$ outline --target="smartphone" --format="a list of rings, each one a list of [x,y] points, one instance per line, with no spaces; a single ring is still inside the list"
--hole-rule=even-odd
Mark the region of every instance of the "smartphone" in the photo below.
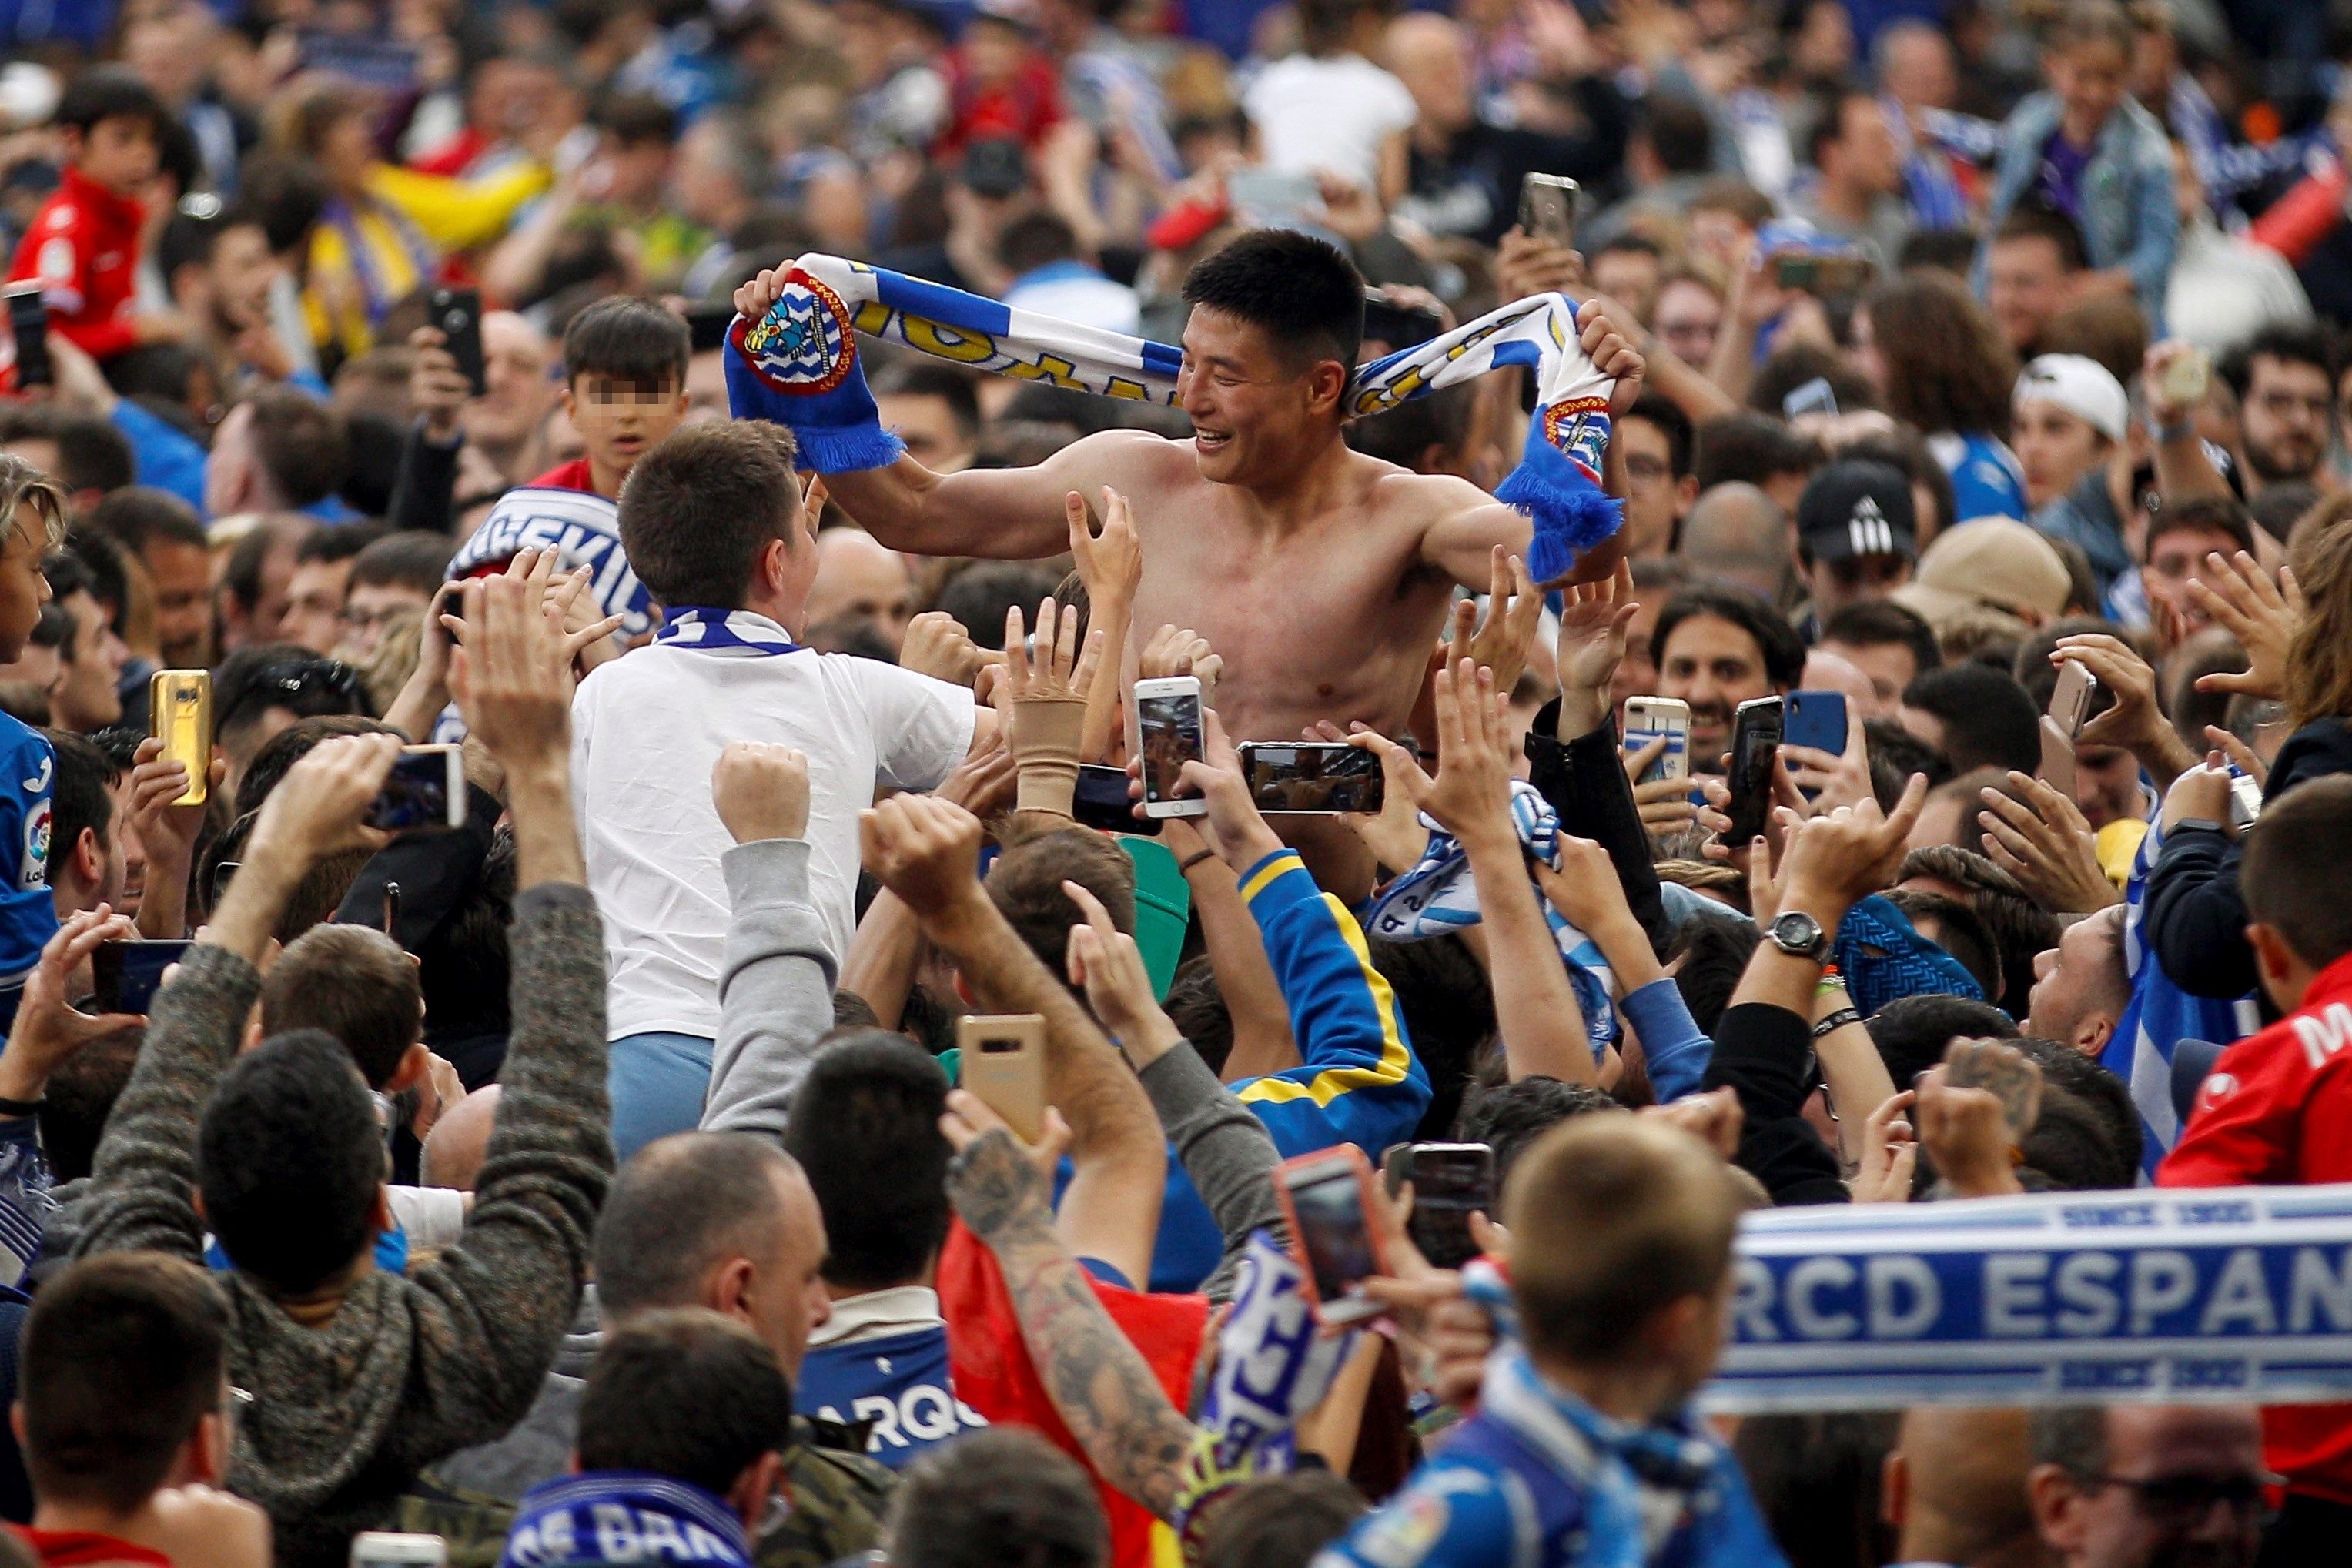
[[[1842,298],[1858,296],[1868,287],[1874,270],[1867,257],[1849,255],[1821,255],[1803,252],[1781,252],[1771,257],[1774,280],[1780,287],[1802,291],[1819,298]]]
[[[1438,336],[1444,329],[1442,314],[1433,309],[1394,303],[1376,289],[1366,289],[1362,340],[1384,343],[1390,352],[1424,343]]]
[[[1384,1309],[1360,1293],[1361,1281],[1386,1272],[1378,1245],[1366,1219],[1371,1204],[1378,1201],[1370,1167],[1362,1152],[1350,1144],[1286,1160],[1275,1173],[1276,1193],[1290,1226],[1294,1254],[1307,1272],[1318,1319],[1327,1324],[1353,1323],[1377,1316]]]
[[[1783,417],[1792,421],[1801,416],[1817,414],[1835,418],[1841,412],[1832,385],[1826,377],[1815,377],[1789,392],[1782,399]]]
[[[2082,662],[2070,660],[2061,664],[2049,706],[2040,721],[2041,778],[2071,800],[2074,796],[2077,779],[2074,745],[2098,686],[2097,679]]]
[[[224,861],[216,863],[213,870],[205,908],[209,911],[217,911],[235,876],[241,866],[241,861]]]
[[[1378,758],[1370,750],[1343,743],[1246,743],[1239,747],[1239,760],[1255,806],[1264,814],[1377,814],[1384,804],[1384,774]]]
[[[151,734],[164,742],[158,760],[178,761],[186,768],[190,782],[187,790],[172,804],[184,806],[203,804],[206,800],[213,747],[212,685],[209,672],[203,670],[157,670],[151,677]]]
[[[1204,726],[1201,681],[1193,675],[1137,681],[1133,689],[1144,785],[1143,803],[1147,817],[1201,816],[1207,812],[1206,801],[1196,795],[1179,799],[1176,793],[1182,763],[1204,757]]]
[[[1458,1268],[1481,1253],[1470,1228],[1469,1216],[1475,1211],[1492,1214],[1496,1199],[1495,1163],[1492,1149],[1485,1144],[1421,1143],[1398,1145],[1389,1150],[1382,1163],[1387,1191],[1392,1199],[1408,1181],[1412,1185],[1414,1201],[1408,1231],[1424,1258],[1438,1268]]]
[[[1689,777],[1690,708],[1685,700],[1656,695],[1635,695],[1626,700],[1622,747],[1628,753],[1638,752],[1664,736],[1667,742],[1664,753],[1643,773],[1640,783],[1666,779],[1682,779]]]
[[[353,1538],[349,1557],[350,1568],[445,1568],[447,1559],[446,1542],[442,1535],[418,1532],[362,1531]]]
[[[404,746],[364,821],[369,826],[394,832],[463,827],[466,821],[466,794],[461,749],[455,744]]]
[[[1133,814],[1129,776],[1124,768],[1097,764],[1080,764],[1073,802],[1073,819],[1080,825],[1104,831],[1157,836],[1161,831],[1158,820],[1138,818]]]
[[[1573,244],[1580,190],[1580,183],[1567,177],[1531,172],[1524,175],[1520,193],[1519,226],[1527,235],[1560,245]]]
[[[456,360],[458,368],[467,378],[475,397],[487,394],[486,365],[481,330],[481,300],[478,289],[436,285],[427,294],[428,322],[444,334],[446,349]]]
[[[1034,1145],[1043,1135],[1045,1103],[1045,1019],[1041,1014],[968,1015],[957,1020],[960,1083],[1004,1119],[1016,1136]]]
[[[1225,187],[1229,205],[1262,224],[1313,214],[1321,212],[1321,189],[1311,175],[1261,168],[1236,170],[1225,177]]]
[[[2168,402],[2178,405],[2192,406],[2202,403],[2210,389],[2212,365],[2210,350],[2195,348],[2173,360],[2166,368],[2161,377],[2161,389]]]
[[[19,390],[54,384],[54,371],[47,342],[48,317],[41,281],[35,279],[7,287],[5,291],[15,345],[16,381]]]
[[[180,961],[193,943],[187,940],[119,940],[101,943],[91,954],[93,988],[100,1012],[146,1014],[168,967]]]
[[[1783,699],[1776,695],[1741,703],[1736,711],[1728,780],[1730,827],[1724,841],[1735,847],[1744,845],[1764,831],[1773,801],[1772,773],[1781,738]]]
[[[2230,764],[2229,770],[2231,779],[2230,817],[2232,825],[2242,830],[2253,824],[2260,815],[2263,805],[2263,784],[2234,764]]]
[[[1786,696],[1781,743],[1786,746],[1811,747],[1835,757],[1842,756],[1848,740],[1848,714],[1845,697],[1842,693],[1820,690],[1790,692]]]

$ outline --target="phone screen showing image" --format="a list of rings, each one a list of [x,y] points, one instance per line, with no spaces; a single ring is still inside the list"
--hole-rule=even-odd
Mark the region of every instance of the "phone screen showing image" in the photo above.
[[[1339,744],[1266,745],[1246,747],[1245,772],[1253,800],[1263,813],[1378,813],[1384,801],[1384,776],[1378,757],[1369,749]]]
[[[1146,801],[1160,802],[1176,799],[1182,764],[1203,757],[1203,734],[1201,699],[1197,694],[1139,695],[1136,700],[1143,764],[1142,769]]]
[[[447,827],[449,804],[447,753],[440,748],[404,753],[394,765],[367,817],[369,826],[394,832]]]
[[[1361,1205],[1361,1189],[1352,1169],[1342,1167],[1329,1175],[1291,1186],[1290,1194],[1299,1229],[1299,1239],[1312,1273],[1318,1300],[1328,1302],[1345,1298],[1359,1282],[1377,1273],[1377,1266]]]

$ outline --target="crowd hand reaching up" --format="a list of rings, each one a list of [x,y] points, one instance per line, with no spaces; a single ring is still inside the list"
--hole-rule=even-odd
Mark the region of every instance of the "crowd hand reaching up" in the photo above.
[[[1201,679],[1204,704],[1213,698],[1215,682],[1222,670],[1222,656],[1214,653],[1210,643],[1192,629],[1163,625],[1145,644],[1139,660],[1138,679],[1162,679],[1191,674]]]
[[[933,793],[986,821],[1010,806],[1014,797],[1017,771],[1008,736],[1002,728],[986,747],[970,754],[950,771]]]
[[[2249,746],[2231,731],[2209,724],[2203,732],[2210,747],[2220,751],[2228,761],[2254,779],[2257,785],[2266,789],[2271,767]]]
[[[1492,672],[1465,660],[1437,673],[1433,685],[1439,737],[1439,769],[1433,779],[1399,744],[1368,731],[1351,739],[1377,752],[1392,783],[1401,779],[1412,802],[1474,854],[1507,845],[1516,856],[1520,843],[1509,812],[1512,774],[1507,740],[1507,700],[1497,696]]]
[[[1361,841],[1379,865],[1400,873],[1418,862],[1429,843],[1431,832],[1422,822],[1403,770],[1412,758],[1405,747],[1400,746],[1376,751],[1384,775],[1382,807],[1379,813],[1352,813],[1342,815],[1339,821]],[[1305,730],[1303,737],[1310,742],[1348,743],[1352,737],[1327,719]],[[1356,721],[1349,727],[1355,735],[1371,734],[1369,727]]]
[[[964,627],[947,612],[934,610],[919,613],[908,622],[901,646],[899,666],[950,684],[970,688],[974,685],[982,668],[996,661],[969,636]]]
[[[2011,1045],[1990,1040],[1959,1040],[1948,1046],[1944,1064],[1919,1075],[1916,1103],[1919,1138],[1936,1169],[1962,1198],[2022,1193],[2013,1154],[2038,1117],[2041,1086],[2040,1068]]]
[[[413,357],[409,383],[410,402],[423,422],[426,438],[446,447],[460,435],[462,408],[472,395],[471,383],[446,346],[446,337],[436,328],[421,325],[408,336]]]
[[[273,932],[292,894],[320,860],[349,850],[380,851],[393,836],[365,824],[363,820],[400,753],[403,742],[396,733],[329,737],[299,759],[269,794],[260,809],[239,870],[199,939],[261,966],[273,946]]]
[[[452,653],[450,685],[471,736],[478,737],[506,775],[511,794],[549,780],[567,787],[573,660],[586,633],[566,635],[545,608],[545,571],[552,563],[545,557],[521,570],[463,584],[463,631],[452,628],[460,642]],[[596,624],[610,631],[610,618]]]
[[[209,806],[205,803],[183,806],[174,803],[189,789],[188,769],[183,761],[163,758],[163,740],[152,737],[141,741],[135,752],[130,787],[129,821],[146,855],[147,877],[140,911],[141,931],[151,938],[177,939],[184,936],[188,882]],[[207,767],[207,790],[217,791],[225,785],[227,768],[226,758],[214,758]]]
[[[1816,748],[1783,746],[1779,754],[1780,762],[1805,804],[1806,814],[1816,815],[1856,804],[1874,796],[1864,726],[1859,723],[1848,723],[1845,748],[1836,757]]]
[[[467,1096],[462,1077],[452,1062],[428,1051],[425,1080],[416,1086],[417,1105],[410,1124],[412,1133],[421,1145],[435,1124]]]
[[[1689,1094],[1668,1104],[1646,1106],[1639,1113],[1683,1128],[1727,1163],[1736,1158],[1744,1126],[1744,1110],[1734,1089],[1725,1086],[1701,1093]]]
[[[2120,747],[2130,751],[2163,783],[2194,763],[2194,753],[2181,741],[2164,715],[2157,695],[2155,673],[2148,664],[2120,640],[2107,633],[2083,633],[2060,638],[2051,656],[2054,664],[2071,660],[2081,663],[2115,695],[2114,706],[2086,722],[2076,737],[2079,746]]]
[[[1610,688],[1626,650],[1627,630],[1637,611],[1630,566],[1621,561],[1609,580],[1565,586],[1554,655],[1561,691],[1556,738],[1564,743],[1577,740],[1597,729],[1611,715]]]
[[[1918,1150],[1910,1122],[1904,1113],[1916,1100],[1916,1091],[1905,1089],[1883,1102],[1865,1119],[1861,1160],[1847,1184],[1852,1200],[1856,1203],[1901,1203],[1909,1201]]]
[[[1055,1171],[1072,1141],[1072,1132],[1057,1108],[1045,1107],[1038,1143],[1024,1142],[992,1109],[969,1090],[950,1089],[940,1124],[954,1153],[947,1173],[947,1191],[958,1215],[978,1238],[994,1247],[1024,1229],[1055,1245],[1052,1197]]]
[[[1066,495],[1066,512],[1069,527],[1070,549],[1078,575],[1087,590],[1090,621],[1106,617],[1114,606],[1123,610],[1131,605],[1142,574],[1142,554],[1129,499],[1110,486],[1102,487],[1102,528],[1098,534],[1093,530],[1085,497],[1074,489]]]
[[[1008,608],[1005,625],[1004,674],[1001,689],[1012,704],[1029,699],[1084,702],[1101,665],[1104,640],[1100,629],[1090,630],[1081,647],[1078,636],[1078,612],[1076,606],[1059,607],[1049,594],[1038,608],[1038,637],[1033,648],[1019,606]]]
[[[2198,677],[2198,691],[2238,693],[2272,700],[2284,700],[2289,652],[2307,606],[2291,568],[2283,567],[2275,585],[2250,553],[2239,551],[2231,559],[2213,551],[2207,555],[2208,577],[2189,579],[2189,593],[2212,621],[2229,630],[2247,653],[2250,667],[2243,673],[2220,672]]]
[[[1064,881],[1062,890],[1078,908],[1083,918],[1070,927],[1066,963],[1069,983],[1082,988],[1096,1017],[1139,1072],[1185,1040],[1159,1004],[1134,937],[1118,930],[1107,909],[1092,893],[1076,881]]]
[[[116,1030],[143,1023],[142,1015],[118,1014],[89,1015],[73,1009],[70,999],[75,977],[102,943],[137,938],[138,933],[128,917],[115,915],[108,904],[67,918],[44,946],[36,967],[25,981],[20,1005],[0,1056],[0,1098],[26,1102],[40,1101],[48,1078],[62,1063],[92,1040]]]
[[[1561,863],[1557,870],[1538,861],[1534,866],[1536,881],[1546,899],[1563,919],[1602,946],[1605,953],[1613,949],[1604,932],[1613,936],[1630,928],[1646,946],[1648,939],[1632,911],[1617,870],[1608,852],[1594,841],[1562,832],[1556,839]],[[1638,988],[1630,976],[1617,977],[1623,990]]]
[[[800,840],[805,837],[809,810],[810,789],[806,756],[797,749],[778,744],[737,740],[727,745],[714,767],[712,778],[713,804],[720,820],[737,844],[778,840]]]
[[[1978,815],[1985,855],[2015,877],[2030,896],[2057,914],[2087,914],[2124,901],[2098,862],[2094,833],[2075,803],[2050,783],[2013,770],[2007,775],[2011,786],[2030,797],[2031,807],[1990,786],[1980,791],[1986,809]]]
[[[1234,748],[1213,708],[1203,707],[1203,757],[1185,761],[1178,776],[1179,792],[1197,794],[1206,801],[1208,810],[1192,824],[1224,862],[1238,874],[1283,847],[1282,841],[1269,827],[1252,797]],[[1129,773],[1139,779],[1140,758],[1129,760]],[[1131,785],[1131,792],[1140,790],[1139,782]]]
[[[2210,751],[2202,766],[2192,766],[2183,770],[2167,791],[2160,814],[2160,827],[2168,834],[2188,821],[2220,822],[2226,835],[2235,838],[2238,831],[2231,819],[2230,803],[2232,783],[2222,752]]]
[[[1545,606],[1520,558],[1496,545],[1492,549],[1490,594],[1484,625],[1478,624],[1478,608],[1474,600],[1464,599],[1454,606],[1446,650],[1447,662],[1454,664],[1465,659],[1492,669],[1497,691],[1511,692],[1527,666]]]
[[[862,863],[930,930],[988,903],[978,877],[978,855],[983,830],[978,818],[961,807],[933,795],[894,795],[859,815]]]
[[[545,611],[564,638],[577,676],[583,678],[589,671],[621,655],[614,638],[623,623],[622,616],[605,614],[593,594],[591,570],[583,566],[546,580]],[[554,555],[551,550],[548,558],[551,567]]]
[[[1057,608],[1050,595],[1039,606],[1037,637],[1027,638],[1018,606],[1008,609],[1005,631],[1005,664],[1001,688],[1017,772],[1017,810],[1038,811],[1066,820],[1071,817],[1077,773],[1084,752],[1087,698],[1100,667],[1105,641],[1103,628],[1091,628],[1080,647],[1076,607]]]
[[[1516,225],[1500,237],[1496,256],[1495,276],[1497,296],[1506,304],[1544,293],[1565,293],[1580,296],[1590,287],[1583,257],[1571,246],[1550,239],[1528,235]]]
[[[1892,883],[1926,796],[1926,776],[1914,774],[1892,814],[1882,812],[1874,798],[1802,821],[1790,832],[1775,883],[1777,890],[1776,910],[1796,910],[1810,915],[1830,931],[1853,904]]]

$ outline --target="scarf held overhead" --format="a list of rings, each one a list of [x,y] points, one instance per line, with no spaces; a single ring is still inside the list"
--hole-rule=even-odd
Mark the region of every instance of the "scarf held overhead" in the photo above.
[[[978,371],[1116,398],[1174,404],[1181,354],[1168,345],[1043,316],[976,295],[843,258],[812,253],[798,258],[776,303],[759,321],[734,320],[724,361],[733,414],[783,423],[795,433],[803,464],[820,474],[870,469],[894,462],[904,444],[883,427],[856,353],[856,331]],[[1614,379],[1601,374],[1580,347],[1574,302],[1547,293],[1513,302],[1427,342],[1358,367],[1344,401],[1350,417],[1367,417],[1501,367],[1524,366],[1535,372],[1538,403],[1518,465],[1496,491],[1496,498],[1529,515],[1535,528],[1527,564],[1538,582],[1564,578],[1580,554],[1616,533],[1622,506],[1600,489]]]

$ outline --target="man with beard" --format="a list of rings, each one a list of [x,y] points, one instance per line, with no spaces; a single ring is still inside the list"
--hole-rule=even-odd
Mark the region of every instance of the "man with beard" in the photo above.
[[[297,362],[270,326],[269,294],[280,270],[257,209],[234,207],[205,217],[181,212],[164,225],[155,246],[156,260],[176,311],[188,324],[186,345],[203,357],[213,372],[221,401],[230,402],[257,386],[293,376]]]
[[[2042,1542],[2063,1568],[2251,1568],[2261,1548],[2264,1480],[2260,1414],[2252,1406],[2155,1406],[2119,1404],[2109,1406],[2062,1406],[2035,1411],[2030,1427],[2034,1467],[2027,1477],[2028,1495]]]
[[[1790,691],[1801,674],[1805,647],[1787,621],[1755,598],[1732,589],[1702,586],[1677,594],[1661,612],[1652,638],[1653,657],[1658,671],[1657,694],[1686,701],[1691,710],[1689,764],[1695,771],[1721,772],[1730,746],[1732,718],[1739,703]]]
[[[2305,481],[2329,491],[2336,486],[2325,462],[2336,432],[2335,360],[2322,329],[2311,325],[2278,325],[2264,329],[2222,361],[2220,371],[2240,403],[2240,455],[2251,497],[2272,486]]]

